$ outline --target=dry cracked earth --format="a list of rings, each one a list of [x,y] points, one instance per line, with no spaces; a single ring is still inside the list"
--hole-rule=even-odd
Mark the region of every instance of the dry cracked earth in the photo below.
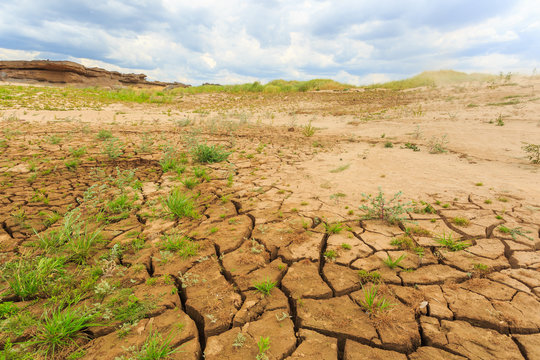
[[[333,206],[339,201],[300,196],[288,186],[296,166],[313,159],[318,152],[339,149],[340,137],[307,137],[286,127],[246,124],[228,129],[186,122],[175,126],[162,121],[103,124],[72,118],[36,122],[22,118],[4,119],[0,182],[0,262],[3,272],[0,288],[3,313],[0,319],[0,349],[11,346],[12,359],[27,352],[35,358],[140,359],[148,338],[157,332],[174,350],[171,359],[431,359],[540,359],[540,212],[511,197],[490,201],[471,192],[466,196],[434,195],[407,205],[403,221],[391,222],[365,218],[365,210]],[[72,340],[52,351],[44,340],[43,319],[72,309],[93,318]],[[194,138],[232,152],[226,161],[209,164],[198,163],[189,150]],[[167,199],[176,188],[194,202],[193,212],[177,217],[168,212]],[[71,224],[69,238],[88,238],[100,231],[88,248],[55,242],[55,236]],[[16,280],[42,268],[49,269],[32,291],[21,292]],[[105,128],[121,143],[122,154],[116,159],[106,153],[107,135],[98,135]],[[178,162],[168,172],[164,166],[167,156]],[[60,265],[45,265],[43,259],[62,259]],[[269,349],[259,350],[262,340],[269,339]],[[375,297],[371,306],[367,298],[370,293]],[[322,145],[312,146],[314,138]]]

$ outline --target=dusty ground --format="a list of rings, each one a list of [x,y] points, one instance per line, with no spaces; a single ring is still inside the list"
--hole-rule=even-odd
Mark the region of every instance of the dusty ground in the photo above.
[[[182,359],[212,359],[306,359],[540,359],[540,166],[529,163],[522,143],[540,143],[540,78],[513,78],[512,82],[480,83],[395,92],[383,90],[278,94],[214,94],[188,95],[169,105],[106,104],[88,109],[76,99],[77,109],[62,111],[36,110],[37,105],[4,104],[0,150],[0,262],[3,272],[0,288],[0,347],[14,356],[39,358],[142,359],[154,331],[162,334],[161,342],[180,349],[169,358]],[[52,314],[64,314],[72,308],[93,320],[52,352],[44,325]],[[378,195],[379,187],[388,201],[400,190],[405,219],[393,223],[367,218],[360,205],[370,206],[362,194]],[[39,260],[63,259],[34,289],[22,295],[16,288],[24,274],[40,268]],[[231,153],[227,160],[211,164],[198,163],[190,151],[195,142],[221,146]],[[176,187],[194,201],[196,216],[172,217],[165,203]],[[63,244],[49,240],[68,222],[69,213],[88,228],[77,237],[74,231]],[[75,238],[86,238],[97,228],[100,239],[84,250],[69,245]],[[175,171],[164,171],[163,160],[170,156],[178,161]],[[276,284],[266,296],[254,286],[264,281]],[[375,306],[365,306],[367,292],[376,289]],[[269,350],[259,351],[260,338],[269,338]],[[116,141],[107,140],[102,131],[109,130]],[[438,241],[443,236],[454,241],[446,246]],[[432,152],[434,143],[441,145],[441,153]],[[400,259],[392,268],[383,261]],[[378,310],[384,298],[391,306]],[[168,239],[183,240],[174,248]]]

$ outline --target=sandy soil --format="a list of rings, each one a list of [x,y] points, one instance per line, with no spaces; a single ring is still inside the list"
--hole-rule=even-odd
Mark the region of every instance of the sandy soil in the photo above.
[[[33,344],[26,351],[35,358],[139,359],[154,331],[180,350],[169,357],[176,359],[225,359],[264,358],[257,344],[267,337],[271,345],[263,354],[269,359],[540,359],[540,165],[531,164],[522,148],[525,143],[540,144],[540,78],[514,77],[511,83],[474,83],[396,92],[380,90],[297,94],[187,95],[172,105],[105,104],[100,110],[43,111],[32,108],[4,108],[0,141],[0,262],[4,275],[0,285],[1,304],[12,302],[19,310],[0,316],[0,345],[43,339],[42,324],[51,311],[90,310],[99,326],[86,327],[53,355],[43,343]],[[50,273],[59,287],[44,286],[24,297],[14,290],[12,276],[18,262],[63,256],[70,278]],[[81,255],[67,244],[46,244],[39,240],[59,229],[72,208],[91,229],[99,229],[102,239]],[[381,189],[387,200],[402,191],[397,201],[407,212],[395,223],[368,218],[366,195],[376,196]],[[199,164],[190,151],[194,141],[221,146],[231,153],[226,162]],[[194,201],[197,217],[172,217],[164,203],[176,187]],[[197,250],[190,255],[166,246],[167,239],[182,237]],[[186,156],[178,171],[164,171],[162,160],[173,153],[176,160]],[[111,158],[111,140],[98,138],[101,131],[109,130],[122,154]],[[254,286],[265,282],[276,284],[266,295]],[[367,291],[377,289],[374,307],[366,304]],[[26,328],[12,325],[22,319],[28,319]],[[113,205],[124,194],[128,204]],[[59,293],[71,302],[59,303]],[[190,190],[186,178],[196,181]],[[453,241],[442,245],[441,236]],[[437,141],[442,151],[432,151]]]

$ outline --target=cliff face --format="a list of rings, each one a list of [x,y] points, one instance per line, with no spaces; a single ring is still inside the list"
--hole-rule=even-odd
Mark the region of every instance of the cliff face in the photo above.
[[[177,83],[170,83],[155,81],[148,81],[145,74],[124,74],[99,68],[88,68],[75,62],[65,61],[32,60],[34,61],[0,61],[0,81],[9,81],[33,83],[61,84],[79,86],[122,86],[153,87],[160,86],[187,87],[188,85]]]

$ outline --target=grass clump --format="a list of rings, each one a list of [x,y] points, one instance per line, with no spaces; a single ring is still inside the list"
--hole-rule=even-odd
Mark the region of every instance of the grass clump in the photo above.
[[[175,348],[171,345],[174,339],[174,335],[172,332],[168,334],[166,338],[163,338],[162,334],[156,331],[151,331],[150,333],[141,347],[136,353],[136,360],[147,360],[170,359],[172,355],[173,355],[179,351],[179,348]]]
[[[406,227],[405,232],[410,235],[425,236],[431,236],[431,232],[430,231],[419,226],[412,226],[410,227]]]
[[[401,256],[396,259],[392,259],[392,258],[389,254],[386,259],[383,260],[383,263],[387,265],[390,269],[393,269],[400,265],[399,264],[399,263],[406,258],[406,254],[402,254]]]
[[[169,195],[165,200],[165,205],[169,212],[174,216],[178,218],[187,217],[196,218],[197,214],[193,200],[181,192],[180,189],[176,188]]]
[[[336,234],[340,233],[343,229],[343,225],[341,223],[329,224],[323,223],[323,225],[325,229],[327,234]]]
[[[33,259],[20,258],[16,261],[9,262],[1,267],[2,279],[8,283],[9,287],[9,292],[22,300],[32,299],[38,296],[46,296],[51,294],[57,281],[65,275],[65,270],[64,265],[66,261],[62,258],[41,257]]]
[[[161,249],[172,252],[176,253],[183,258],[188,258],[197,255],[200,245],[189,238],[185,236],[178,234],[172,234],[170,235],[165,235],[162,237],[162,241],[160,245]]]
[[[271,281],[268,277],[266,280],[259,282],[254,284],[255,289],[262,293],[262,294],[266,296],[270,295],[272,289],[276,286],[276,282]]]
[[[186,187],[186,188],[191,190],[192,189],[196,187],[199,183],[197,179],[196,178],[188,177],[190,178],[186,178],[180,182]]]
[[[408,236],[403,235],[405,236],[402,236],[396,237],[392,239],[390,244],[399,248],[403,250],[410,249],[412,250],[415,246],[414,241]]]
[[[92,230],[88,222],[80,220],[80,212],[76,210],[72,210],[65,215],[61,226],[47,233],[41,234],[36,233],[37,237],[35,244],[48,252],[53,252],[62,251],[68,256],[68,260],[81,264],[86,262],[93,248],[101,239],[101,233],[99,229]]]
[[[407,212],[412,210],[408,207],[410,203],[403,204],[399,199],[402,195],[401,191],[396,193],[391,199],[387,200],[380,187],[379,192],[377,196],[362,194],[364,200],[368,202],[368,205],[362,205],[358,208],[365,211],[368,213],[362,217],[365,219],[378,219],[393,224],[408,220],[406,217]]]
[[[334,250],[328,250],[323,253],[324,257],[330,261],[334,261],[337,257],[338,256],[336,251]]]
[[[378,290],[378,286],[373,284],[372,284],[370,288],[366,289],[362,284],[362,290],[365,298],[359,300],[359,304],[368,314],[373,315],[380,312],[387,310],[394,305],[387,300],[384,296],[377,298]]]
[[[358,270],[358,275],[360,279],[361,284],[368,283],[372,283],[377,284],[382,281],[381,280],[381,276],[379,272],[375,271],[368,272],[364,270]]]
[[[9,302],[4,302],[0,303],[0,319],[8,318],[9,317],[19,312],[19,308],[12,302],[7,301]]]
[[[112,310],[114,320],[120,321],[123,323],[128,322],[133,323],[147,316],[156,307],[154,299],[149,296],[144,299],[139,298],[133,294],[133,289],[125,288],[120,290],[115,296],[110,299],[106,305],[108,308]]]
[[[130,200],[127,194],[123,193],[111,201],[108,202],[107,207],[109,211],[116,214],[131,210],[131,209],[133,205],[133,201]]]
[[[173,149],[168,149],[164,154],[162,158],[159,162],[163,172],[165,173],[170,171],[174,171],[180,174],[185,170],[185,166],[183,164],[187,163],[187,159],[186,155],[182,153],[178,153]]]
[[[470,222],[467,218],[461,217],[455,217],[451,219],[452,223],[458,226],[460,226],[464,227],[469,225],[470,223]]]
[[[463,241],[461,241],[453,239],[453,238],[452,234],[448,234],[444,233],[435,238],[435,242],[436,241],[448,249],[452,251],[458,251],[463,250],[468,247],[470,246],[470,244]]]
[[[302,129],[302,131],[303,135],[307,137],[311,137],[315,134],[316,130],[317,129],[313,126],[311,121],[309,121],[308,124],[304,125]]]
[[[482,277],[488,274],[490,270],[489,266],[481,263],[474,263],[473,266],[473,270],[481,277]]]
[[[194,146],[191,151],[194,158],[197,162],[204,163],[216,163],[221,162],[227,160],[230,153],[223,149],[221,146],[217,145],[197,144],[199,145]]]
[[[76,345],[75,339],[87,337],[82,331],[86,328],[99,325],[93,322],[98,313],[92,313],[85,310],[77,309],[70,306],[62,310],[58,309],[51,312],[45,312],[37,329],[36,334],[33,339],[29,343],[36,346],[48,356],[54,356],[60,350],[71,345]]]

